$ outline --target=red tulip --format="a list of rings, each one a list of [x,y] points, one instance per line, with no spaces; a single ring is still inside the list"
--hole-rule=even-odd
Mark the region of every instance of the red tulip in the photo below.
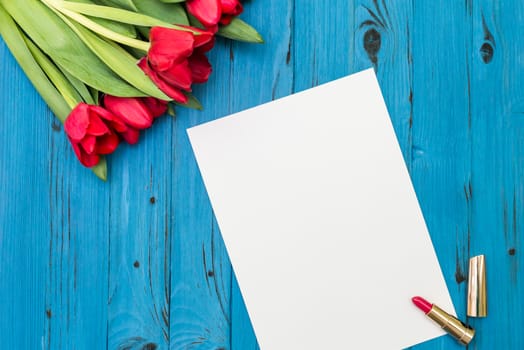
[[[133,145],[137,143],[139,139],[139,130],[131,127],[127,127],[127,129],[123,131],[118,133],[128,144]]]
[[[221,0],[222,10],[222,16],[219,22],[223,25],[228,25],[234,17],[239,15],[243,12],[243,7],[241,3],[237,0]]]
[[[162,71],[171,67],[174,62],[181,62],[183,61],[192,54],[194,47],[194,36],[191,32],[160,27],[153,27],[150,32],[150,47],[148,53],[148,60],[155,68]]]
[[[192,83],[202,83],[207,81],[212,69],[204,53],[211,49],[214,44],[214,37],[212,33],[194,28],[188,27],[197,33],[159,27],[153,27],[150,32],[150,39],[151,45],[147,57],[140,60],[138,65],[162,91],[179,103],[187,103],[188,98],[184,92],[190,92]]]
[[[220,0],[186,0],[186,7],[189,13],[198,19],[198,21],[206,27],[212,27],[216,25],[219,21],[222,15],[222,9]]]
[[[186,0],[186,7],[189,13],[195,17],[205,27],[216,33],[218,23],[219,24],[226,25],[230,23],[233,17],[238,15],[243,11],[243,7],[239,0]]]
[[[153,116],[151,112],[139,98],[123,97],[117,97],[109,95],[105,95],[103,99],[103,106],[114,115],[122,120],[125,124],[137,129],[145,129],[151,127],[153,120]]]
[[[184,27],[193,31],[196,34],[193,34],[194,41],[194,47],[195,51],[201,53],[205,53],[209,51],[213,48],[215,42],[215,38],[214,33],[207,30],[203,30],[195,27],[181,25],[181,27]]]
[[[158,87],[161,90],[175,101],[184,104],[188,102],[188,97],[182,92],[181,88],[176,86],[172,86],[167,82],[155,71],[151,68],[148,62],[147,58],[143,57],[138,63],[138,65],[144,72]]]
[[[103,105],[107,110],[113,114],[113,118],[108,121],[111,126],[115,131],[119,135],[129,144],[134,144],[138,142],[139,136],[139,130],[147,128],[151,126],[153,119],[163,115],[167,110],[167,101],[163,101],[152,97],[141,97],[129,98],[117,97],[109,95],[105,95],[102,100]]]
[[[113,118],[110,112],[99,106],[85,104],[80,102],[72,111],[67,118],[64,124],[65,131],[73,147],[75,153],[77,157],[84,166],[89,167],[95,166],[99,161],[99,155],[112,153],[117,147],[119,143],[119,138],[106,121]]]
[[[154,118],[157,118],[165,114],[167,110],[168,106],[168,102],[152,97],[144,97],[146,98],[142,98],[142,101],[151,112]]]
[[[197,53],[191,57],[188,61],[189,67],[191,71],[191,78],[194,83],[205,83],[208,79],[211,73],[212,69],[207,58],[204,54]]]

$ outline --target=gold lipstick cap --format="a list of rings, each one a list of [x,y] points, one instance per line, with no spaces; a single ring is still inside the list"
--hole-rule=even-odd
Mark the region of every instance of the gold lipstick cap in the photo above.
[[[469,265],[468,290],[467,315],[473,317],[487,317],[487,303],[486,280],[486,272],[485,255],[479,255],[474,257],[470,258]]]

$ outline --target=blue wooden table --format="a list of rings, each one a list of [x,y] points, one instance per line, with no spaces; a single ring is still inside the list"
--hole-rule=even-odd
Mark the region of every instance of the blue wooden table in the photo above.
[[[489,317],[468,320],[478,331],[470,349],[524,349],[524,283],[523,268],[524,198],[524,1],[468,0],[464,1],[380,0],[261,0],[247,2],[243,18],[257,27],[267,42],[259,46],[219,41],[210,56],[215,69],[209,83],[194,90],[206,109],[202,112],[178,109],[177,118],[164,117],[146,132],[138,145],[121,147],[110,159],[108,183],[101,182],[78,164],[60,124],[51,114],[10,55],[4,43],[0,41],[0,277],[0,340],[2,349],[218,349],[244,350],[257,349],[256,341],[185,132],[186,128],[374,66],[449,288],[459,315],[465,320],[468,258],[477,254],[487,255]],[[461,349],[450,337],[442,337],[413,349]],[[344,339],[351,336],[351,330],[339,336],[344,350]]]

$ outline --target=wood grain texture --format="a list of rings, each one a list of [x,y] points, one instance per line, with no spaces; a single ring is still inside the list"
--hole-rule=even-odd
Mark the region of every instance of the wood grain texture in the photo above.
[[[45,327],[42,341],[47,349],[88,349],[106,346],[107,328],[105,322],[99,322],[107,318],[108,244],[108,188],[93,177],[87,178],[82,186],[74,186],[80,178],[85,176],[85,171],[72,166],[76,158],[70,152],[70,146],[63,136],[61,129],[56,123],[55,128],[50,128],[50,147],[48,151],[50,184],[47,191],[49,207],[47,225],[37,224],[35,234],[49,232],[49,240],[47,244],[47,264],[45,292],[46,301],[45,308]]]
[[[49,252],[49,234],[47,228],[49,224],[48,185],[50,181],[47,163],[49,152],[47,148],[51,117],[50,113],[32,90],[31,85],[8,52],[4,42],[0,43],[0,91],[1,110],[0,127],[0,221],[0,255],[1,261],[0,316],[0,332],[5,348],[31,349],[40,347],[42,332],[45,326],[46,276]]]
[[[295,56],[293,52],[294,42],[294,35],[293,30],[294,22],[293,1],[274,0],[252,1],[246,8],[245,19],[259,29],[267,42],[263,45],[248,45],[240,43],[234,44],[232,48],[233,55],[231,76],[232,80],[230,102],[232,111],[239,111],[291,94],[294,82],[294,66]],[[250,350],[259,349],[236,279],[233,278],[231,296],[231,350]],[[260,13],[268,13],[262,17]]]
[[[519,335],[524,324],[523,303],[518,296],[523,294],[521,241],[522,233],[524,176],[524,133],[522,116],[524,96],[521,92],[524,75],[522,62],[524,47],[521,38],[523,31],[524,7],[522,2],[493,3],[489,1],[472,2],[472,16],[473,28],[471,57],[472,145],[472,221],[471,254],[485,253],[488,264],[488,279],[493,288],[489,289],[489,319],[472,321],[481,333],[479,338],[486,348],[495,348],[504,343],[507,349],[524,349],[524,339]],[[492,332],[497,326],[496,321],[505,323],[502,332]]]
[[[294,21],[294,87],[293,92],[298,92],[329,81],[343,77],[351,72],[353,37],[353,13],[352,2],[341,0],[331,1],[329,7],[321,1],[296,0],[295,4]]]
[[[469,118],[470,113],[469,88],[469,61],[470,16],[467,2],[456,3],[451,4],[437,1],[425,4],[413,1],[413,60],[412,64],[413,80],[413,109],[411,175],[444,275],[458,314],[463,320],[465,315],[466,281],[469,254],[470,216],[469,200],[470,182],[470,141]],[[461,347],[449,337],[445,337],[433,342],[447,349],[457,348]],[[436,32],[434,28],[446,28],[445,32]],[[446,11],[442,11],[443,6],[446,6]]]
[[[487,254],[489,315],[487,319],[469,319],[479,333],[469,349],[524,349],[523,323],[522,242],[524,211],[524,48],[524,4],[518,0],[498,1],[335,0],[328,3],[318,0],[267,0],[246,2],[243,18],[257,27],[266,40],[265,45],[250,45],[219,40],[210,57],[215,70],[208,84],[194,89],[205,108],[204,112],[177,109],[177,118],[165,117],[157,121],[136,146],[122,146],[110,159],[110,180],[104,184],[78,164],[61,129],[12,58],[4,44],[0,41],[0,261],[0,335],[2,347],[20,349],[152,349],[255,350],[259,348],[186,134],[189,127],[324,83],[373,65],[376,72],[450,291],[460,317],[465,318],[466,279],[469,256]],[[412,349],[457,349],[462,348],[447,336],[416,346]]]
[[[186,129],[219,116],[224,116],[231,112],[228,100],[230,95],[231,45],[228,41],[219,40],[210,57],[214,70],[212,77],[206,85],[195,89],[195,94],[199,97],[206,108],[204,112],[181,110],[180,115],[176,118],[174,134],[174,164],[172,196],[174,200],[174,231],[172,244],[171,279],[170,349],[228,349],[230,345],[230,321],[231,267],[216,224],[209,201],[189,143]]]
[[[167,160],[173,156],[173,149],[170,145],[173,127],[172,117],[164,117],[155,121],[155,127],[142,134],[141,147],[123,146],[113,158],[111,169],[112,178],[110,198],[109,261],[108,330],[108,344],[110,349],[167,348],[169,340],[170,262],[171,221],[172,202],[170,194],[172,180],[164,175],[173,173],[173,163]],[[161,152],[158,147],[158,140],[166,140]],[[138,184],[135,180],[139,178],[148,180]]]

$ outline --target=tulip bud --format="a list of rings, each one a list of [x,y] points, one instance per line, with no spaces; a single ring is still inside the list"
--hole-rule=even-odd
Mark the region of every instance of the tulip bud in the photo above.
[[[153,120],[153,115],[143,102],[138,98],[117,97],[109,95],[106,95],[103,100],[103,104],[105,108],[130,126],[137,129],[145,129],[151,127]]]

